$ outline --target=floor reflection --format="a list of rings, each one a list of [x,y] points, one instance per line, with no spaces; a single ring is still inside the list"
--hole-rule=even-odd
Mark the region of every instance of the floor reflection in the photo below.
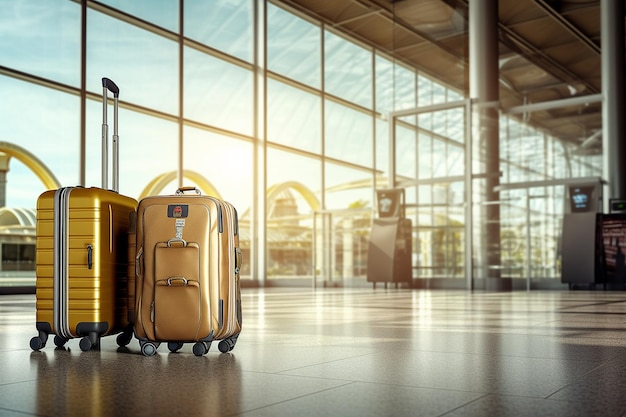
[[[626,292],[515,292],[501,293],[358,288],[344,289],[267,288],[243,290],[244,327],[234,351],[222,355],[214,345],[207,355],[196,357],[190,343],[174,354],[162,345],[154,357],[143,356],[136,338],[125,348],[118,348],[115,336],[102,337],[100,350],[80,351],[78,338],[69,341],[62,349],[50,343],[38,353],[28,347],[35,328],[34,295],[0,295],[0,416],[246,416],[426,416],[625,416],[626,411],[626,340]]]

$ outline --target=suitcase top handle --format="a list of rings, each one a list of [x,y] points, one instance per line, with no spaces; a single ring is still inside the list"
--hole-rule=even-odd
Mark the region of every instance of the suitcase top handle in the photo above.
[[[119,97],[119,90],[118,86],[110,79],[105,77],[103,78],[102,79],[102,86],[106,88],[112,93],[114,94],[114,97]]]
[[[196,193],[195,194],[199,195],[202,193],[201,192],[197,187],[191,186],[184,186],[180,187],[176,190],[175,195],[181,195],[185,193],[185,192],[189,192],[193,191]]]

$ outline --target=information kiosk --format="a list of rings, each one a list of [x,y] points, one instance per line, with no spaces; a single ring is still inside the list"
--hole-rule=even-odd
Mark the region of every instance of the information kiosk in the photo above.
[[[405,216],[405,194],[404,189],[388,189],[386,190],[377,190],[377,196],[378,218],[374,219],[370,236],[368,250],[367,273],[367,281],[372,282],[375,289],[377,282],[384,282],[386,288],[388,282],[396,283],[396,288],[400,282],[412,283],[412,221]]]
[[[602,185],[599,181],[592,183],[573,184],[568,187],[568,209],[564,216],[562,238],[561,279],[562,283],[567,283],[572,288],[577,286],[592,287],[596,284],[604,282],[604,259],[602,237]]]

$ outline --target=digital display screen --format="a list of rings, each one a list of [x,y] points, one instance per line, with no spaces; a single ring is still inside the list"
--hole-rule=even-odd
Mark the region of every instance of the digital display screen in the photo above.
[[[611,201],[611,212],[622,212],[626,211],[626,200],[613,200],[615,201]]]
[[[573,186],[569,188],[570,194],[570,204],[572,213],[582,212],[595,211],[594,191],[595,187],[593,186],[587,186],[583,187],[577,186]]]
[[[402,217],[402,189],[390,189],[388,190],[377,190],[378,203],[378,207],[379,217]]]

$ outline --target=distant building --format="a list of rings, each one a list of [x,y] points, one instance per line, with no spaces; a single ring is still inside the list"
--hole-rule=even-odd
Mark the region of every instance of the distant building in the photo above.
[[[31,286],[35,284],[35,272],[36,264],[35,260],[36,224],[36,209],[25,209],[1,207],[0,212],[0,282],[2,286]]]

